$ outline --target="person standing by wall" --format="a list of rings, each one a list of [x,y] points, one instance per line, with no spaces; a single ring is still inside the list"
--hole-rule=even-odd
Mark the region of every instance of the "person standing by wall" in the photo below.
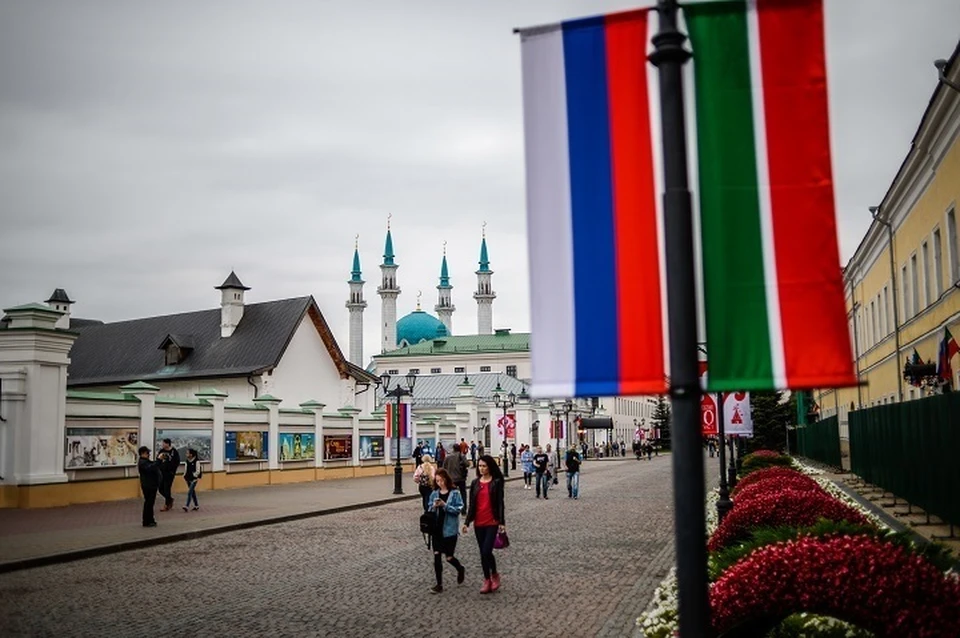
[[[454,445],[443,461],[443,468],[449,475],[451,483],[460,493],[462,501],[466,502],[466,484],[465,482],[468,470],[465,458],[461,453],[459,446]]]
[[[465,569],[454,555],[458,538],[459,518],[464,504],[459,492],[454,487],[451,476],[444,468],[439,468],[435,475],[436,488],[429,497],[428,510],[437,516],[436,532],[432,537],[436,585],[430,589],[430,593],[442,593],[443,558],[457,570],[457,584],[463,583],[465,578]],[[455,448],[459,457],[459,448]],[[447,458],[453,456],[452,452]]]
[[[416,469],[414,473],[413,480],[417,484],[422,500],[422,504],[424,511],[428,511],[428,498],[435,488],[435,474],[437,467],[431,455],[424,455],[421,464]]]
[[[159,491],[165,500],[165,505],[160,511],[167,511],[172,508],[174,501],[172,494],[172,488],[176,474],[179,468],[181,461],[178,450],[172,446],[172,440],[166,437],[162,442],[162,449],[158,457],[161,462],[160,468],[162,476],[162,479]]]
[[[190,448],[187,451],[185,472],[183,476],[188,488],[187,498],[186,503],[183,507],[183,511],[187,512],[190,506],[191,500],[194,504],[193,511],[199,510],[199,504],[197,498],[196,489],[203,472],[195,449]]]
[[[468,513],[462,531],[466,535],[470,524],[474,524],[476,538],[478,543],[484,577],[481,594],[495,592],[500,588],[501,581],[493,551],[498,532],[506,533],[505,520],[504,491],[505,484],[502,473],[494,458],[485,454],[478,459],[478,468],[480,476],[473,481],[470,488],[470,501]]]
[[[476,468],[477,450],[477,445],[475,441],[471,441],[470,448],[470,452],[471,466]]]
[[[417,445],[413,451],[413,457],[415,462],[415,466],[419,467],[423,461],[424,452],[423,449],[422,441],[418,441]]]
[[[510,447],[511,465],[511,470],[516,470],[517,452],[517,448],[515,443],[511,443]]]
[[[157,524],[154,517],[154,507],[157,494],[161,481],[160,465],[158,461],[151,461],[149,457],[150,451],[148,447],[142,445],[138,451],[139,456],[138,467],[141,488],[144,498],[142,517],[142,526],[147,527],[155,527]]]

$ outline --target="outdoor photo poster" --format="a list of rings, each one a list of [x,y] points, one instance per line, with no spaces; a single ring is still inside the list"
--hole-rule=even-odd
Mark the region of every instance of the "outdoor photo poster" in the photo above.
[[[182,462],[186,462],[187,449],[195,449],[199,459],[203,461],[211,461],[212,432],[209,430],[162,429],[155,432],[155,452],[160,450],[162,441],[166,438],[171,439],[171,444],[178,452]]]
[[[385,436],[360,436],[360,459],[364,460],[384,458],[385,452],[384,448],[385,440]]]
[[[315,435],[311,433],[279,433],[279,439],[280,461],[306,460],[315,458]]]
[[[137,465],[138,460],[137,454],[139,433],[137,428],[67,428],[65,440],[65,469]]]
[[[233,461],[264,460],[268,455],[268,433],[259,431],[245,431],[241,432],[225,432],[225,461]]]
[[[328,435],[324,437],[324,449],[325,451],[324,458],[329,460],[346,459],[352,459],[352,436],[346,435]]]
[[[436,439],[433,437],[418,437],[417,441],[421,448],[423,455],[428,455],[434,456],[436,453]],[[401,447],[401,458],[406,458],[402,453],[403,451]]]

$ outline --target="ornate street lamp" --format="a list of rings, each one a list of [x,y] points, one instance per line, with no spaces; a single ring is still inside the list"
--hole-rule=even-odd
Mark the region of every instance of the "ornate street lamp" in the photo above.
[[[394,469],[395,481],[394,494],[403,494],[402,483],[402,468],[400,456],[400,412],[401,398],[405,396],[413,396],[417,375],[411,372],[405,378],[408,389],[402,388],[399,382],[393,390],[388,390],[391,377],[388,373],[381,374],[380,380],[384,391],[384,397],[391,397],[395,399],[395,408],[391,426],[391,432],[396,441],[396,457]]]
[[[508,439],[508,435],[506,427],[506,418],[508,409],[516,405],[516,395],[511,391],[505,398],[502,394],[503,390],[498,379],[497,385],[494,390],[493,398],[495,406],[503,410],[501,422],[503,428],[504,436],[501,447],[503,451],[503,473],[505,478],[509,478]]]

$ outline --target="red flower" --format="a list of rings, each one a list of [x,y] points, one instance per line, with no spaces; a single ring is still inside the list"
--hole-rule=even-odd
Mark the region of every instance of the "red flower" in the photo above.
[[[792,490],[800,492],[813,492],[826,493],[817,482],[803,475],[797,476],[770,476],[765,480],[748,484],[744,489],[738,489],[734,503],[734,509],[761,495],[774,494],[787,490]]]
[[[855,524],[868,525],[867,519],[857,511],[823,492],[784,489],[780,491],[757,495],[729,512],[713,534],[708,544],[709,551],[717,551],[749,536],[750,532],[755,528],[784,526],[793,527],[813,526],[820,518],[836,521],[847,521]]]
[[[795,613],[808,612],[835,617],[873,632],[880,638],[895,637],[929,638],[960,635],[960,581],[946,576],[921,557],[906,552],[903,548],[866,536],[806,537],[759,548],[729,568],[711,587],[712,624],[718,632],[726,632],[748,621],[782,618]]]
[[[736,487],[731,494],[731,496],[737,495],[742,489],[756,482],[776,477],[798,477],[810,478],[801,472],[792,468],[780,467],[771,467],[758,470],[738,480]],[[811,482],[816,483],[813,479],[809,479]]]
[[[757,450],[745,456],[744,460],[751,457],[756,458],[778,458],[784,456],[778,452],[770,450],[762,449],[761,450]]]

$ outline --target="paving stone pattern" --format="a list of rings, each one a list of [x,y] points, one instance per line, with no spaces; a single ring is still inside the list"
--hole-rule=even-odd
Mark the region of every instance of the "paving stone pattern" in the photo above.
[[[631,636],[635,617],[642,611],[674,560],[670,456],[662,456],[651,461],[587,462],[583,469],[580,500],[568,500],[562,481],[549,501],[538,500],[516,480],[507,485],[507,514],[512,547],[497,553],[504,586],[494,595],[480,595],[481,573],[473,532],[460,538],[457,553],[467,568],[467,582],[458,588],[453,569],[446,569],[443,595],[427,593],[433,582],[432,555],[424,546],[417,528],[419,503],[408,501],[0,575],[0,634],[4,636],[102,636],[187,635],[367,636],[387,634],[391,636]]]

